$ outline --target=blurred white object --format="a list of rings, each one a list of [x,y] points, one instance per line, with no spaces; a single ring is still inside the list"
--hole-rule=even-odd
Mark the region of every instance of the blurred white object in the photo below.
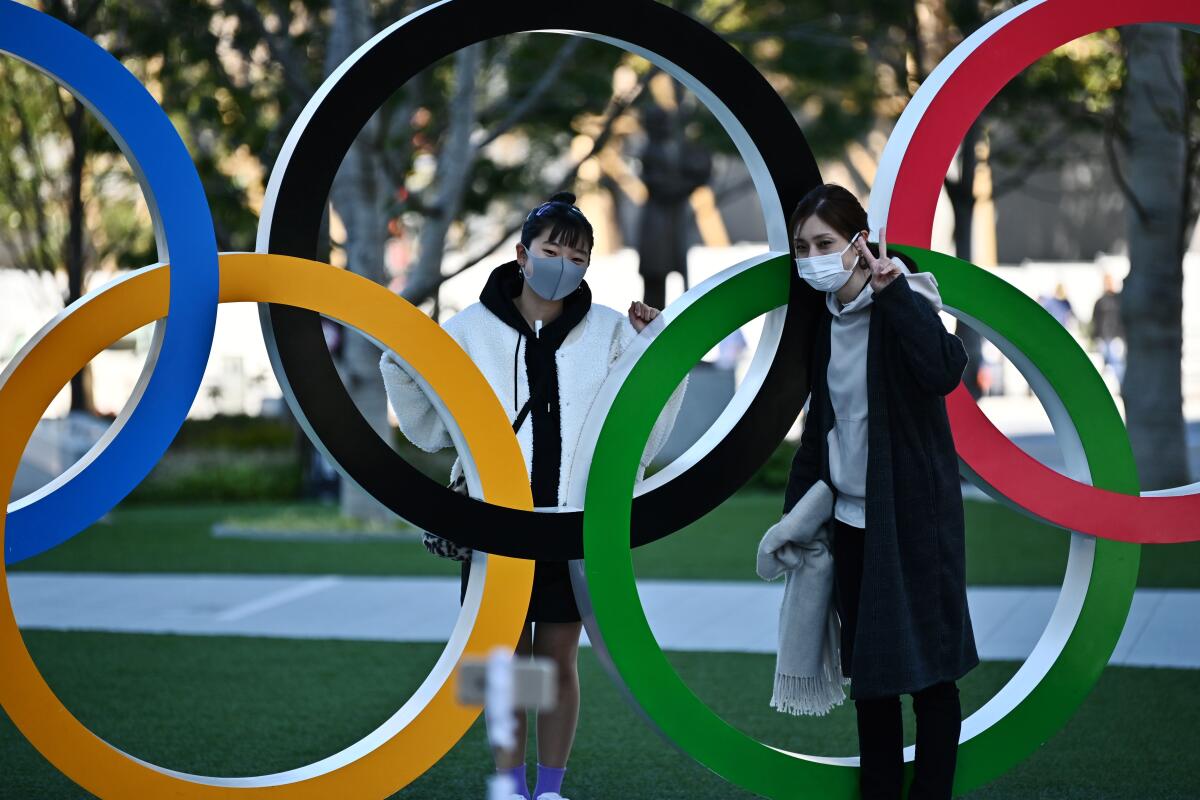
[[[714,364],[720,368],[730,370],[736,370],[741,363],[742,357],[748,346],[747,340],[741,329],[737,328],[718,344],[718,355]]]
[[[524,658],[510,663],[512,679],[513,705],[515,709],[530,709],[551,710],[557,703],[557,687],[555,666],[551,660],[540,658]],[[488,686],[488,660],[464,659],[458,670],[457,697],[459,703],[470,706],[486,706]]]
[[[495,648],[485,661],[464,659],[458,670],[457,691],[458,701],[464,705],[484,705],[489,741],[493,748],[502,751],[514,750],[516,746],[516,709],[552,709],[556,703],[557,686],[554,663],[545,659],[524,659],[515,665],[511,654],[502,648]],[[488,780],[488,800],[524,800],[516,791],[515,781],[507,774],[497,773]]]
[[[488,800],[524,800],[523,796],[516,793],[516,787],[515,782],[512,777],[506,774],[497,773],[490,778],[488,786]]]
[[[514,749],[516,742],[516,720],[514,715],[512,663],[512,656],[499,647],[492,651],[487,661],[486,672],[485,709],[489,741],[494,748],[506,751]],[[512,777],[503,773],[496,773],[489,781],[489,800],[507,800],[515,795],[517,787]]]
[[[515,746],[516,721],[514,711],[512,660],[511,655],[498,648],[493,650],[487,661],[487,676],[485,700],[485,711],[488,722],[487,728],[490,742],[493,747],[504,750],[512,750]],[[514,786],[509,793],[516,791]]]

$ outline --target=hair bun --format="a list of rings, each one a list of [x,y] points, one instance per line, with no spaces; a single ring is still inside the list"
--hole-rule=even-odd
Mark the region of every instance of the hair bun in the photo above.
[[[559,192],[550,197],[549,202],[560,202],[574,205],[577,199],[576,195],[570,192]]]

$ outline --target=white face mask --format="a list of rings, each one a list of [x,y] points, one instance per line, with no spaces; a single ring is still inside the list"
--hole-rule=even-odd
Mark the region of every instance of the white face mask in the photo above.
[[[853,268],[847,270],[843,264],[843,255],[854,246],[854,243],[861,234],[856,234],[844,250],[837,253],[795,259],[799,275],[803,279],[816,290],[826,292],[835,292],[841,289],[851,277]]]

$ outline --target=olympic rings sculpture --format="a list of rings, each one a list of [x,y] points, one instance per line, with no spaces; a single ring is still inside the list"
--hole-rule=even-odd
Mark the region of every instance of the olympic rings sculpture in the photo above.
[[[152,210],[161,263],[136,271],[81,299],[41,329],[0,375],[0,483],[8,494],[27,439],[52,397],[79,367],[121,335],[157,319],[155,344],[136,391],[104,440],[59,479],[9,507],[0,527],[6,565],[36,555],[72,537],[117,504],[153,467],[185,418],[204,369],[218,302],[259,301],[269,353],[289,404],[314,442],[347,476],[405,518],[480,551],[458,623],[435,669],[408,702],[379,728],[348,749],[295,771],[249,778],[203,777],[166,770],[119,751],[84,728],[49,690],[24,646],[4,580],[0,604],[0,704],[37,749],[77,784],[101,797],[386,797],[405,787],[446,753],[479,715],[453,702],[449,682],[460,658],[516,645],[532,585],[532,558],[572,559],[572,578],[591,640],[646,717],[680,748],[730,782],[768,798],[857,796],[856,760],[790,753],[756,742],[707,710],[675,674],[652,636],[636,592],[629,548],[667,536],[708,512],[738,489],[781,440],[807,396],[807,356],[821,298],[798,282],[789,259],[785,213],[821,178],[802,134],[782,101],[747,61],[706,27],[651,0],[611,0],[602,11],[586,5],[442,0],[386,28],[334,71],[300,116],[271,175],[255,254],[218,254],[200,181],[175,130],[143,87],[98,45],[53,19],[10,0],[0,0],[0,48],[57,79],[96,112],[133,164]],[[584,36],[636,51],[689,87],[724,125],[750,169],[762,203],[770,252],[732,267],[693,289],[662,312],[667,324],[656,338],[641,337],[613,371],[589,418],[582,445],[592,468],[572,479],[569,511],[534,510],[508,417],[471,361],[435,323],[385,289],[313,259],[322,206],[342,157],[361,128],[388,95],[429,64],[463,46],[512,33],[541,30]],[[1030,0],[991,20],[946,57],[910,103],[887,145],[871,199],[871,221],[938,278],[947,310],[980,330],[1017,364],[1048,411],[1072,477],[1059,475],[1025,456],[990,423],[961,387],[947,403],[963,469],[999,500],[1073,532],[1063,588],[1050,621],[1029,659],[997,695],[963,723],[955,791],[967,792],[1010,769],[1064,725],[1091,689],[1114,649],[1132,601],[1141,544],[1200,540],[1198,485],[1140,496],[1128,440],[1112,399],[1079,346],[1035,303],[985,270],[927,249],[938,187],[967,128],[1005,83],[1046,52],[1098,29],[1147,22],[1200,25],[1200,8],[1191,0]],[[404,359],[428,386],[483,503],[468,502],[425,479],[381,442],[349,401],[318,332],[317,314],[333,316]],[[662,472],[634,489],[638,457],[661,406],[691,365],[731,330],[766,313],[764,339],[734,400],[701,441]]]

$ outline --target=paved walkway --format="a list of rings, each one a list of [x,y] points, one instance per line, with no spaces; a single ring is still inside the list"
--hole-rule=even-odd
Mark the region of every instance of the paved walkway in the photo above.
[[[288,576],[14,573],[9,578],[14,607],[22,628],[40,629],[420,642],[445,642],[458,612],[459,580],[440,578],[372,578],[329,576]],[[639,589],[648,618],[660,643],[668,650],[774,653],[782,582],[639,581]],[[1138,590],[1124,631],[1110,664],[1200,669],[1200,590]],[[1026,658],[1041,635],[1058,595],[1058,588],[984,587],[969,590],[969,600],[979,653],[984,660],[1020,660]]]

